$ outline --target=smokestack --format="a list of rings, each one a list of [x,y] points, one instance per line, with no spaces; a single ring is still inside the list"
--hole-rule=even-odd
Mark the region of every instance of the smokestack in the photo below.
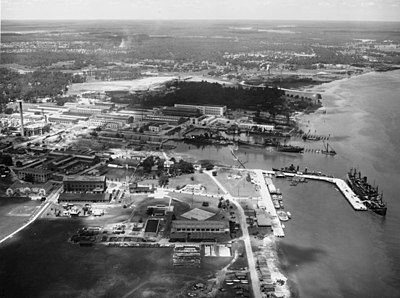
[[[21,135],[23,138],[24,134],[24,128],[23,113],[22,100],[17,101],[19,102],[20,115],[21,127]]]

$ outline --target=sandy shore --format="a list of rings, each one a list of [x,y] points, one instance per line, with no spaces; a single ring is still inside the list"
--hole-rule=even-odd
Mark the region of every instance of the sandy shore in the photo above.
[[[286,297],[288,298],[292,296],[287,277],[281,272],[277,248],[277,240],[273,235],[269,235],[263,239],[263,245],[262,250],[267,259],[268,267],[270,271],[271,275],[271,279],[276,282],[279,281],[284,281],[284,285],[277,285],[276,288],[275,293],[277,297]]]

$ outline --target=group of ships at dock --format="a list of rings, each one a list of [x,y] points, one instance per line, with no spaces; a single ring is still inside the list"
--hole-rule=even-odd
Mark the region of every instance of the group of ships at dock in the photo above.
[[[276,178],[293,177],[298,183],[302,178],[305,182],[307,178],[321,180],[334,183],[339,188],[346,198],[352,205],[355,210],[370,210],[380,215],[385,216],[387,211],[387,207],[385,202],[383,199],[383,192],[379,193],[378,186],[370,185],[366,176],[362,176],[361,172],[356,169],[350,169],[347,174],[346,185],[344,185],[344,181],[322,173],[320,172],[309,172],[306,167],[305,172],[299,172],[299,167],[296,168],[293,164],[291,166],[279,169],[274,168],[272,169],[275,173]],[[358,198],[365,208],[360,208],[360,206],[354,203],[354,195]],[[353,193],[350,192],[346,187],[348,185]]]
[[[284,206],[282,198],[282,194],[279,192],[276,194],[271,195],[271,196],[273,203],[274,206],[277,211],[278,218],[283,222],[288,220],[291,219],[291,214],[288,210],[287,212],[281,209],[284,209]]]
[[[307,152],[312,153],[321,153],[327,155],[336,155],[336,152],[328,142],[330,136],[323,136],[307,134],[275,132],[268,132],[246,131],[246,137],[241,136],[238,132],[229,133],[225,130],[223,136],[220,131],[209,129],[207,133],[198,135],[198,134],[191,135],[187,132],[182,139],[173,139],[179,141],[182,141],[189,144],[214,145],[228,145],[237,148],[240,146],[246,146],[263,148],[267,147],[272,148],[279,152],[294,153],[303,153]],[[289,144],[288,141],[293,136],[302,139],[304,142],[309,141],[323,141],[323,148],[317,149],[306,148],[303,146]],[[262,137],[255,140],[251,140],[247,138],[252,135]],[[194,132],[195,127],[191,132]]]

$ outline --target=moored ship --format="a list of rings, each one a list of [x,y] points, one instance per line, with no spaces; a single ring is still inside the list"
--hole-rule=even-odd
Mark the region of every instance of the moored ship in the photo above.
[[[350,187],[360,199],[367,208],[372,211],[382,216],[386,215],[387,207],[383,199],[383,193],[379,194],[378,190],[378,186],[373,186],[369,184],[366,176],[362,177],[361,172],[356,169],[350,169],[347,175],[347,181]]]
[[[297,153],[303,153],[304,151],[304,147],[288,145],[279,145],[277,148],[278,151],[280,152]]]

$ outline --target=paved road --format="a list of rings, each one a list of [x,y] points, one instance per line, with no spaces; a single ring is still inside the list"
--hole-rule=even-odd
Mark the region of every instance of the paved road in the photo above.
[[[237,207],[240,214],[239,216],[240,224],[242,228],[243,235],[243,239],[245,244],[246,252],[251,280],[252,284],[253,293],[255,298],[261,298],[262,296],[260,289],[259,279],[258,274],[256,270],[254,255],[251,247],[250,236],[248,232],[248,227],[244,210],[241,205],[237,202],[235,198],[231,196],[221,183],[212,175],[211,171],[205,171],[203,172],[210,176],[212,180],[216,183],[225,194],[225,198],[228,199]]]

